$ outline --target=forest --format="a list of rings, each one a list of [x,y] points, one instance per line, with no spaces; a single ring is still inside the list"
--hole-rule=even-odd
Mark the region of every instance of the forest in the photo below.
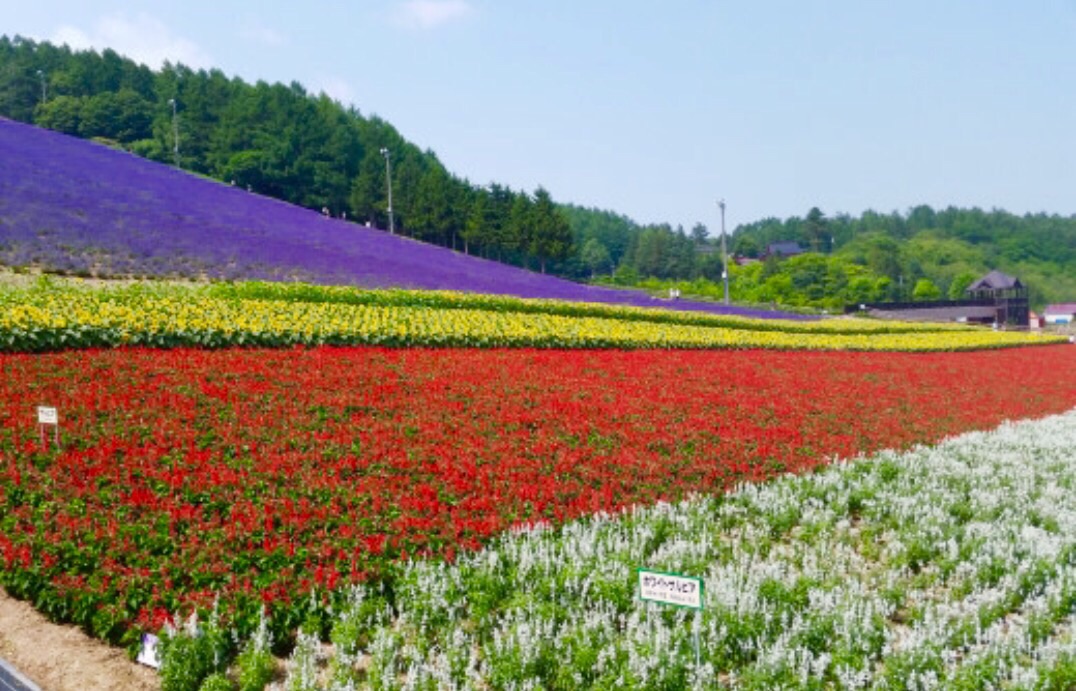
[[[939,210],[921,204],[903,213],[882,214],[869,210],[856,217],[840,214],[828,218],[819,208],[813,208],[804,216],[780,220],[771,218],[738,227],[732,239],[732,251],[744,257],[762,257],[771,243],[793,240],[811,254],[824,256],[866,269],[876,284],[877,299],[901,300],[959,298],[966,286],[993,268],[1017,277],[1030,288],[1032,306],[1041,308],[1046,303],[1076,300],[1076,218],[1042,213],[1019,216],[999,209],[987,210],[949,207]]]
[[[459,251],[578,280],[592,280],[664,290],[675,284],[696,295],[717,296],[724,264],[719,244],[702,222],[687,230],[664,223],[640,224],[616,212],[559,203],[541,186],[532,192],[497,183],[477,184],[449,172],[433,152],[409,143],[389,122],[293,84],[248,83],[217,70],[197,70],[167,62],[157,71],[106,49],[81,51],[18,37],[0,36],[0,116],[95,140],[229,184],[357,222],[389,228],[388,180],[391,176],[393,224],[398,233]],[[865,300],[928,298],[959,294],[966,283],[995,268],[1017,276],[1031,287],[1032,304],[1076,299],[1076,217],[1040,214],[1018,216],[1004,211],[917,206],[906,211],[827,215],[815,207],[802,217],[764,219],[736,227],[728,238],[731,293],[736,301],[832,308]],[[766,258],[769,244],[795,241],[807,253],[792,259]]]

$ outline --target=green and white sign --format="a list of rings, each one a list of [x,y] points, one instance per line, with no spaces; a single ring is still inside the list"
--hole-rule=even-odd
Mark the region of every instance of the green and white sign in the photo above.
[[[641,568],[638,570],[639,592],[640,599],[676,606],[701,610],[703,606],[703,579]]]

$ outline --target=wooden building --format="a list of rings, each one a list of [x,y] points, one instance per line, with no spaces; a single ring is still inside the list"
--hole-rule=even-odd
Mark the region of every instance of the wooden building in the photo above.
[[[1027,288],[1016,278],[994,270],[968,286],[965,292],[969,299],[979,302],[992,301],[996,312],[995,322],[1000,325],[1027,327],[1029,323],[1029,304]]]

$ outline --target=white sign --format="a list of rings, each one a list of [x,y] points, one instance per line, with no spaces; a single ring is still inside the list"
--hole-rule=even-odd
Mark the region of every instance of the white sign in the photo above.
[[[155,668],[160,668],[160,662],[157,653],[158,637],[152,634],[142,634],[142,644],[137,657],[137,662]]]
[[[39,424],[45,424],[58,425],[58,413],[56,407],[39,406],[37,409],[38,420]]]
[[[680,575],[654,571],[640,568],[638,572],[640,599],[689,608],[698,609],[703,609],[703,582],[701,578],[688,577]]]

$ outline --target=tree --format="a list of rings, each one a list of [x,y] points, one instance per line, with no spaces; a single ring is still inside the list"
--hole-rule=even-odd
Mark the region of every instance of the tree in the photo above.
[[[962,272],[955,277],[949,285],[948,294],[949,299],[954,300],[959,300],[966,297],[965,292],[967,287],[971,285],[976,279],[976,275],[969,272]]]
[[[477,190],[472,196],[468,213],[464,227],[460,234],[463,242],[463,247],[465,254],[469,254],[472,245],[480,246],[489,242],[492,236],[493,218],[491,204],[488,193],[483,190]]]
[[[352,182],[349,199],[352,218],[380,227],[388,229],[387,214],[387,190],[385,178],[385,162],[377,149],[367,148],[365,154],[361,160],[358,173]]]
[[[753,235],[744,235],[737,235],[732,246],[728,250],[733,254],[753,258],[758,258],[762,252],[758,242]]]
[[[915,301],[928,301],[941,299],[941,290],[930,280],[926,278],[920,278],[916,283],[913,290],[912,296]]]
[[[541,273],[545,274],[547,261],[563,259],[572,251],[572,232],[567,220],[553,202],[548,191],[540,186],[535,192],[531,223],[531,232],[527,244],[528,252],[539,259]]]
[[[131,89],[122,89],[115,92],[102,92],[87,98],[80,99],[79,134],[84,137],[103,137],[126,143],[151,137],[152,131],[152,105]]]
[[[708,237],[708,230],[706,226],[700,222],[695,224],[691,231],[691,237],[695,244],[699,245],[706,244]]]
[[[587,266],[590,271],[592,279],[596,274],[608,272],[612,265],[612,261],[607,248],[596,238],[589,238],[580,250],[580,256],[583,263]]]
[[[648,277],[667,278],[666,270],[669,262],[670,249],[672,234],[667,228],[651,227],[646,229],[639,235],[634,254],[634,267],[640,275]]]
[[[522,191],[513,193],[511,206],[504,235],[505,248],[524,254],[528,252],[534,228],[534,206],[533,201],[528,193]]]
[[[61,95],[51,99],[46,103],[39,106],[35,109],[34,122],[39,126],[72,135],[79,135],[83,106],[83,98]]]
[[[409,219],[408,227],[412,230],[412,237],[444,245],[454,230],[451,205],[448,174],[441,168],[436,165],[426,172],[420,180]]]

